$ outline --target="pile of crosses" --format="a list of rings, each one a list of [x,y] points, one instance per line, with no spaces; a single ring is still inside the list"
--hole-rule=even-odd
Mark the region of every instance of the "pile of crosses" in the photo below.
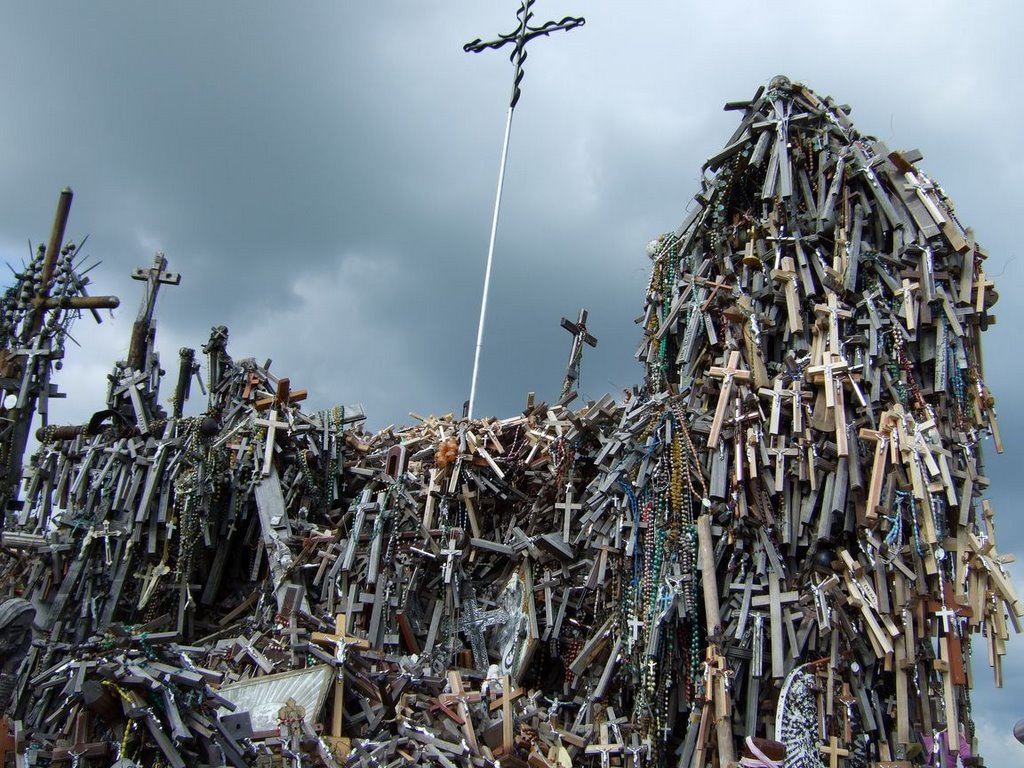
[[[618,402],[608,396],[571,410],[586,331],[586,314],[562,323],[574,336],[561,399],[552,406],[529,399],[523,413],[502,420],[414,416],[414,426],[367,433],[358,406],[304,412],[306,393],[253,359],[232,360],[223,326],[204,345],[205,378],[194,349],[182,349],[169,411],[161,405],[154,314],[159,286],[179,283],[162,256],[133,275],[146,286],[125,359],[114,364],[105,406],[84,425],[40,427],[39,449],[22,472],[17,442],[5,443],[8,476],[24,477],[7,491],[0,547],[0,699],[0,765],[139,766],[622,766],[894,766],[923,764],[944,750],[974,750],[969,691],[971,639],[982,630],[998,680],[1008,629],[1024,612],[1002,567],[985,491],[980,442],[989,433],[999,448],[993,401],[982,379],[979,336],[996,295],[973,237],[956,222],[949,199],[915,167],[915,153],[895,154],[852,129],[847,109],[780,78],[738,108],[745,117],[725,149],[709,161],[697,207],[679,230],[655,241],[641,352],[647,382]],[[50,302],[50,281],[36,278],[16,297],[3,358],[6,423],[29,424],[48,383],[58,325],[35,322],[33,312],[82,309],[68,298]],[[184,415],[195,383],[207,399],[201,415]],[[60,286],[82,300],[81,286],[68,278]]]

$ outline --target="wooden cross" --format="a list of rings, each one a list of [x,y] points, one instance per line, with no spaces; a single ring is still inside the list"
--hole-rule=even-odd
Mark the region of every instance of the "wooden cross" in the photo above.
[[[742,595],[736,631],[734,636],[736,640],[741,640],[745,631],[751,605],[754,590],[761,587],[755,587],[754,580],[754,575],[751,571],[748,575],[745,582],[741,583],[734,581],[729,586],[730,591],[742,591]]]
[[[149,428],[146,410],[139,390],[139,386],[144,386],[149,380],[149,376],[137,369],[125,375],[118,383],[118,387],[113,392],[114,396],[126,393],[131,403],[139,431],[144,435],[149,434]]]
[[[347,634],[347,618],[346,614],[340,613],[336,616],[335,633],[313,632],[310,639],[315,643],[334,646],[337,668],[336,672],[332,714],[331,735],[332,739],[339,740],[343,737],[344,684],[344,664],[346,652],[349,647],[355,647],[361,650],[369,649],[370,645],[366,639]]]
[[[451,694],[442,694],[438,697],[440,701],[447,703],[456,703],[459,715],[462,720],[462,730],[467,744],[470,748],[472,754],[476,754],[479,750],[476,737],[476,732],[472,722],[468,704],[472,702],[478,702],[482,698],[479,692],[467,692],[464,687],[461,675],[457,670],[448,670],[448,677]]]
[[[600,742],[597,744],[588,745],[584,752],[589,755],[600,755],[601,764],[602,768],[608,768],[610,765],[610,758],[612,754],[623,754],[627,745],[620,743],[611,743],[609,735],[609,723],[606,721],[601,723],[600,728]]]
[[[512,755],[514,741],[512,703],[526,692],[521,688],[512,689],[512,678],[507,674],[502,677],[502,695],[490,703],[489,708],[491,712],[501,708],[502,714],[502,735],[503,755]]]
[[[839,758],[849,756],[849,750],[839,747],[837,737],[833,735],[829,740],[829,744],[826,748],[824,744],[819,746],[819,751],[829,756],[829,768],[839,768]]]
[[[818,304],[814,305],[814,310],[816,314],[825,316],[828,329],[828,350],[837,355],[840,351],[839,318],[849,319],[853,316],[850,310],[839,308],[836,293],[829,292],[826,305]]]
[[[862,428],[859,433],[860,439],[875,442],[875,449],[868,489],[865,517],[865,521],[868,527],[874,527],[878,518],[878,507],[881,501],[882,488],[885,480],[887,463],[890,452],[890,443],[892,439],[892,415],[887,411],[882,416],[880,430],[873,430],[866,428]]]
[[[263,426],[267,428],[265,439],[265,447],[263,464],[261,472],[262,476],[266,477],[270,475],[277,429],[290,427],[288,423],[277,419],[277,410],[272,408],[267,419],[256,418],[253,422],[255,426]]]
[[[450,538],[445,548],[440,551],[441,556],[446,556],[446,561],[443,567],[444,582],[450,585],[454,568],[454,558],[462,555],[463,550],[455,548],[454,538]]]
[[[564,317],[561,320],[561,326],[572,334],[573,338],[561,394],[565,397],[579,377],[583,347],[584,343],[595,348],[598,340],[587,331],[586,324],[588,313],[586,309],[581,309],[576,324]]]
[[[131,274],[132,279],[146,282],[144,298],[140,305],[139,312],[133,328],[132,337],[127,360],[127,368],[135,370],[143,370],[145,366],[150,333],[158,290],[161,284],[178,285],[181,279],[180,274],[165,271],[168,263],[163,253],[155,253],[153,266],[147,270],[141,267],[134,269]]]
[[[900,288],[893,293],[902,299],[902,312],[907,324],[907,330],[912,334],[915,332],[917,324],[917,305],[913,292],[919,289],[919,283],[911,283],[908,278],[904,278]]]
[[[768,577],[769,594],[756,596],[751,601],[751,606],[759,608],[768,607],[770,619],[770,633],[772,649],[772,673],[774,678],[781,678],[785,676],[784,662],[782,606],[786,603],[793,603],[798,602],[800,595],[795,591],[781,592],[780,585],[781,580],[778,574],[769,572]]]
[[[563,502],[556,502],[555,509],[563,511],[563,522],[562,537],[564,542],[569,543],[571,531],[571,525],[573,513],[582,509],[582,505],[573,501],[573,487],[571,483],[567,483],[565,491],[565,497]]]
[[[102,757],[108,756],[112,745],[108,742],[89,742],[88,737],[90,721],[89,713],[84,708],[80,708],[74,722],[72,739],[73,743],[53,749],[51,756],[51,763],[68,761],[74,766],[80,765],[83,758]]]
[[[734,380],[742,382],[749,382],[751,378],[750,371],[739,368],[740,358],[740,353],[734,350],[730,352],[726,365],[722,367],[714,366],[710,367],[709,373],[712,377],[722,379],[723,381],[708,439],[708,447],[717,447],[727,407],[731,398]]]
[[[282,378],[278,382],[274,396],[257,399],[254,406],[259,412],[271,406],[278,407],[285,407],[302,401],[306,399],[308,394],[307,390],[303,389],[294,391],[290,389],[290,378]]]
[[[926,606],[934,615],[942,620],[943,628],[943,634],[948,654],[949,674],[950,680],[953,685],[967,685],[966,671],[963,662],[961,634],[961,620],[973,617],[974,613],[971,607],[959,605],[956,601],[951,583],[947,581],[943,583],[944,597],[942,601],[933,600],[927,601]]]
[[[787,308],[789,329],[791,333],[802,333],[804,329],[800,304],[800,299],[797,279],[799,274],[796,270],[795,263],[792,257],[782,257],[781,264],[781,269],[772,269],[771,276],[773,280],[781,280],[783,284]]]
[[[774,381],[773,388],[760,388],[757,394],[761,397],[771,398],[771,407],[769,419],[769,435],[778,435],[780,428],[780,420],[781,402],[783,394],[783,376],[778,376]]]

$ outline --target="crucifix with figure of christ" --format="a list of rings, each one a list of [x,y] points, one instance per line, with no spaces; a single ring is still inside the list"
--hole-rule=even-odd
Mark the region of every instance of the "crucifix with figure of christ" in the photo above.
[[[499,49],[511,44],[513,48],[511,58],[514,68],[513,88],[507,115],[487,257],[470,392],[466,413],[467,418],[472,418],[476,395],[477,382],[496,232],[506,165],[513,112],[521,94],[520,86],[524,76],[523,65],[527,57],[526,44],[538,36],[547,36],[556,31],[568,31],[584,24],[585,18],[567,16],[558,21],[550,21],[539,26],[531,26],[532,7],[537,0],[521,0],[521,5],[517,13],[519,24],[514,32],[500,35],[497,39],[485,42],[478,38],[464,45],[464,52],[478,53],[488,49]]]

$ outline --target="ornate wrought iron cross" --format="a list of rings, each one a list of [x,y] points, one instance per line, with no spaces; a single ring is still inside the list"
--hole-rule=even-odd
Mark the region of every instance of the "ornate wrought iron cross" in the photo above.
[[[512,33],[501,35],[495,40],[483,43],[479,38],[464,45],[464,51],[476,53],[489,49],[499,49],[509,44],[514,45],[510,59],[514,66],[513,88],[507,116],[494,210],[493,214],[475,353],[470,395],[466,411],[466,417],[472,419],[478,373],[495,239],[505,171],[513,111],[521,95],[520,85],[524,76],[523,65],[527,57],[526,44],[536,37],[547,36],[552,32],[562,30],[568,31],[584,24],[585,18],[565,17],[559,21],[550,21],[540,26],[530,26],[533,15],[531,8],[537,0],[521,0],[521,6],[517,12],[518,28]]]

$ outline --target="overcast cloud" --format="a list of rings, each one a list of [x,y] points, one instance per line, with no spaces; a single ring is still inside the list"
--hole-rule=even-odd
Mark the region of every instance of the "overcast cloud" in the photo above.
[[[464,54],[461,44],[514,29],[516,0],[157,3],[92,1],[88,3],[7,3],[0,34],[0,257],[15,265],[47,235],[59,189],[69,184],[76,192],[68,233],[104,264],[93,272],[93,292],[119,294],[123,307],[97,330],[86,317],[74,329],[84,348],[72,351],[58,382],[75,397],[56,418],[71,422],[100,407],[109,364],[123,355],[140,293],[127,274],[162,249],[183,283],[160,294],[158,343],[169,371],[181,346],[201,347],[213,325],[229,325],[231,355],[274,359],[272,371],[311,391],[311,409],[361,401],[374,427],[408,420],[408,412],[457,412],[468,395],[476,323],[511,70],[505,53]],[[587,398],[638,384],[642,370],[632,361],[648,273],[645,242],[678,225],[699,186],[699,167],[730,135],[738,119],[721,104],[746,97],[779,72],[851,105],[856,126],[895,147],[921,149],[924,169],[942,184],[991,256],[987,271],[999,281],[999,323],[986,334],[987,375],[996,393],[1007,456],[987,455],[1002,551],[1024,551],[1024,527],[1013,524],[1024,489],[1020,357],[1013,336],[1022,321],[1019,204],[1022,177],[1019,31],[1023,13],[1015,2],[726,2],[543,0],[536,5],[537,22],[584,14],[586,27],[532,42],[512,137],[476,413],[508,416],[521,409],[529,390],[546,399],[557,398],[570,339],[557,322],[586,306],[599,344],[584,357],[582,385]],[[992,691],[983,642],[976,643],[974,703],[990,765],[1011,765],[1024,755],[1008,733],[1024,711],[1014,690],[1024,684],[1024,643],[1015,637],[1006,670],[1007,690]]]

